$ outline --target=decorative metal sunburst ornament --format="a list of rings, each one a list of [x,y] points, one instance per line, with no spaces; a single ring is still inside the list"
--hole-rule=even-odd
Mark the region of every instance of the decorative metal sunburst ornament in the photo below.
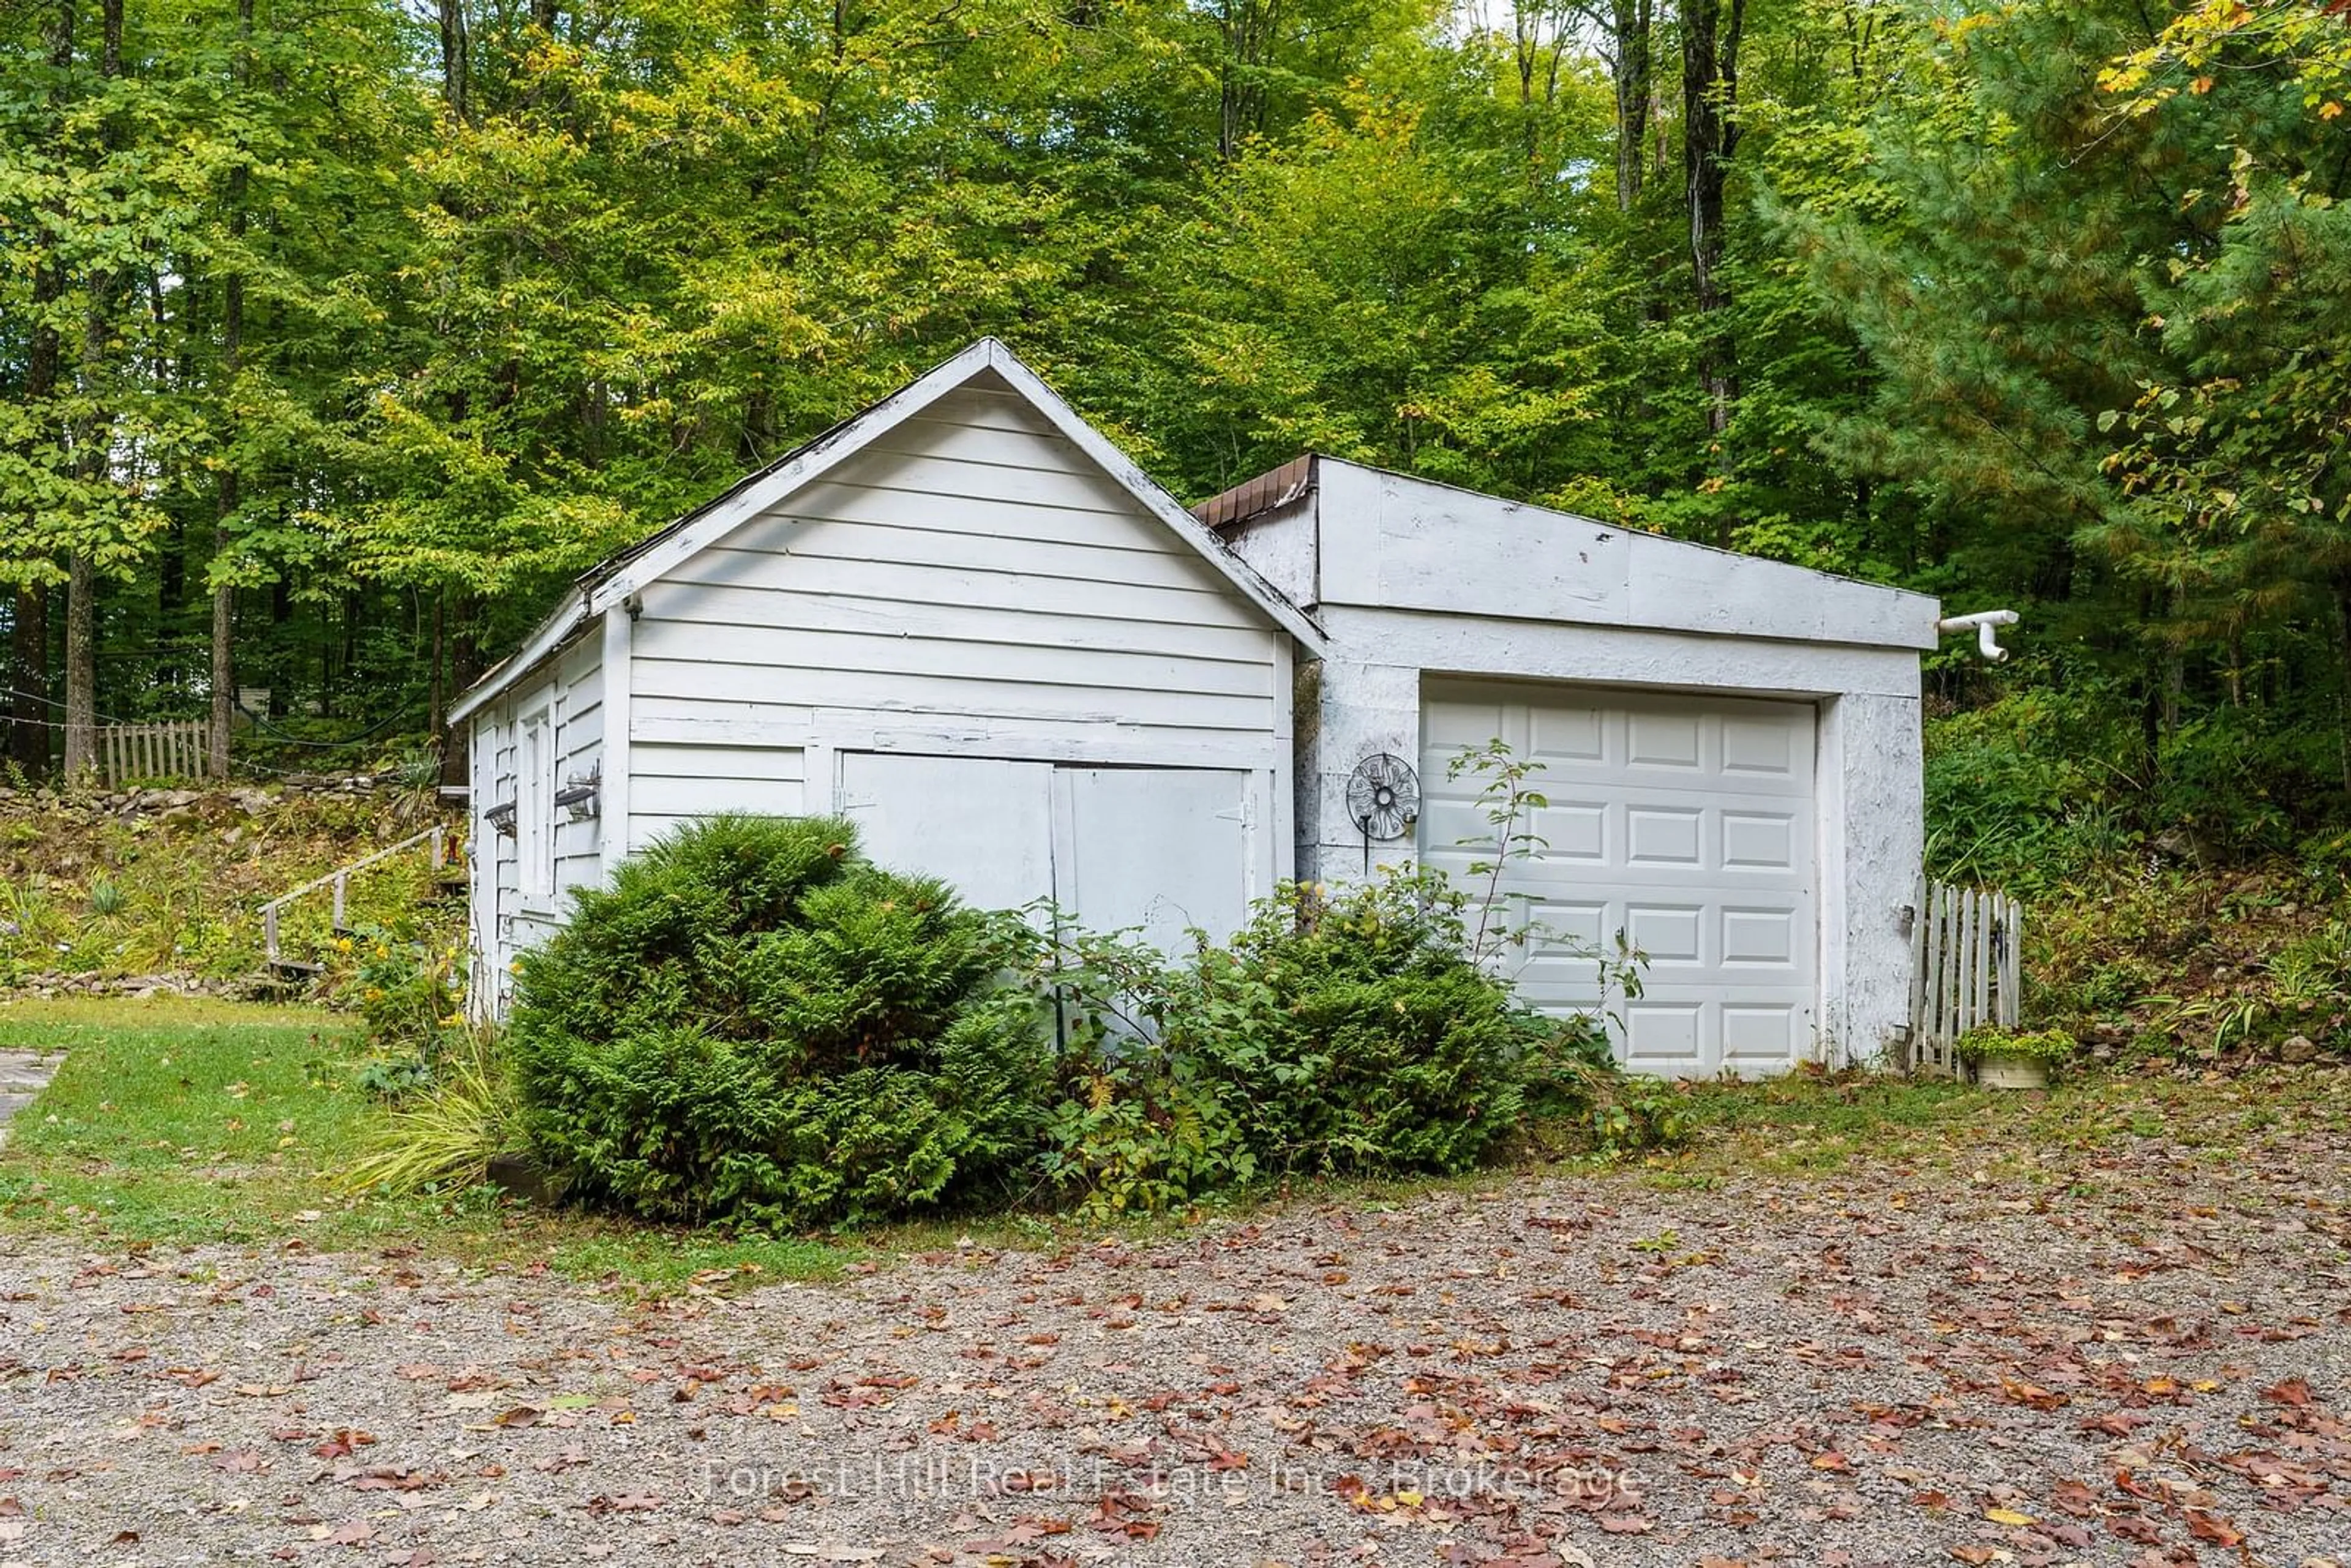
[[[1410,764],[1397,756],[1384,752],[1368,756],[1355,767],[1347,782],[1347,812],[1364,836],[1365,870],[1368,874],[1371,842],[1395,841],[1409,833],[1420,810],[1420,790],[1416,771]]]

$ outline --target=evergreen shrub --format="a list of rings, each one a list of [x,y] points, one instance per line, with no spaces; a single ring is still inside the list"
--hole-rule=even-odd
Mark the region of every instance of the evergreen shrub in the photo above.
[[[778,1228],[866,1219],[993,1197],[1033,1156],[1047,1103],[1050,1058],[1034,1000],[997,982],[1008,956],[1004,922],[961,905],[943,883],[890,873],[862,859],[846,821],[717,816],[680,829],[622,864],[608,888],[579,890],[565,927],[521,962],[509,1042],[534,1153],[571,1195],[662,1221],[728,1220]]]

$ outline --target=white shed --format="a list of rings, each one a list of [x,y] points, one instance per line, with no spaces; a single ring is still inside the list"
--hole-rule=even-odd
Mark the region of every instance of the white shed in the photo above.
[[[1550,802],[1525,824],[1546,846],[1506,869],[1504,886],[1531,933],[1517,979],[1529,999],[1553,1010],[1592,1004],[1596,970],[1585,955],[1623,938],[1647,955],[1644,995],[1622,1008],[1620,1050],[1634,1069],[1667,1075],[1771,1071],[1802,1061],[1868,1060],[1908,1024],[1908,934],[1923,844],[1918,655],[1937,642],[1936,600],[1639,532],[1328,457],[1303,457],[1196,508],[1236,550],[1322,625],[1329,645],[1298,682],[1300,875],[1331,880],[1414,859],[1461,872],[1493,835],[1476,806],[1478,780],[1447,781],[1447,762],[1462,748],[1499,737],[1545,767],[1536,782]],[[1398,841],[1371,841],[1347,803],[1347,779],[1365,758],[1385,752],[1416,765],[1424,807]]]
[[[1293,864],[1290,696],[1295,656],[1320,653],[1321,632],[997,342],[987,340],[586,576],[525,646],[455,705],[450,719],[471,726],[476,1013],[504,1010],[513,957],[556,929],[568,889],[601,879],[620,859],[677,822],[717,810],[849,815],[878,862],[946,877],[983,907],[1013,907],[1050,895],[1099,928],[1137,925],[1165,942],[1194,924],[1224,935]]]

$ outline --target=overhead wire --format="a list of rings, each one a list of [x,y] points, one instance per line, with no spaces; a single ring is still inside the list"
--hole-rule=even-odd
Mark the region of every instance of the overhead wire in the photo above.
[[[278,729],[240,703],[232,703],[235,711],[244,715],[258,729],[272,736],[279,744],[322,749],[336,749],[365,742],[406,718],[405,713],[395,715],[354,736],[337,740],[318,740],[297,737]],[[68,706],[49,696],[13,686],[0,687],[0,693],[42,703],[53,708],[63,709]],[[71,727],[68,722],[10,715],[0,716],[11,722],[28,723],[60,729]],[[99,724],[124,725],[171,721],[127,719],[99,712],[92,716]]]
[[[317,778],[316,770],[283,768],[241,758],[234,765],[240,771],[288,779]],[[69,721],[0,713],[0,724],[25,724],[57,731],[66,731],[75,727]],[[326,749],[358,744],[386,727],[381,724],[372,730],[341,742],[304,741],[287,736],[283,744],[303,745]],[[62,710],[66,705],[44,695],[10,686],[0,686],[0,695],[27,698]],[[172,721],[129,720],[97,713],[95,722],[104,725],[131,725]],[[236,709],[254,717],[241,704]]]

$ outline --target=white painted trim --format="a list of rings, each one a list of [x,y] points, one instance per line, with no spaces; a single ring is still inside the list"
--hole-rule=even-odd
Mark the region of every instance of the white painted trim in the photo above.
[[[1078,863],[1076,850],[1076,818],[1073,775],[1078,765],[1053,765],[1047,776],[1048,801],[1048,892],[1055,905],[1081,922],[1083,918],[1075,912],[1075,887],[1069,887],[1069,903],[1063,904],[1065,878],[1074,877]]]
[[[494,1021],[497,1013],[496,967],[500,961],[495,951],[495,834],[485,819],[489,803],[486,786],[494,753],[486,726],[474,726],[467,736],[470,789],[468,828],[465,850],[467,858],[470,961],[467,1009],[469,1019],[477,1024]]]
[[[813,756],[823,751],[878,751],[1113,766],[1192,766],[1218,768],[1263,768],[1279,764],[1287,780],[1291,759],[1268,732],[1216,730],[1136,732],[1110,722],[1075,719],[1056,720],[1051,734],[1016,720],[1000,729],[981,719],[960,725],[952,715],[826,709],[804,718],[718,718],[645,717],[633,721],[635,743],[801,749]],[[811,761],[805,778],[811,788],[831,787]]]
[[[842,776],[839,750],[827,741],[812,738],[800,744],[802,761],[802,804],[807,815],[841,815],[843,811],[841,798]]]
[[[1279,845],[1280,831],[1275,803],[1278,795],[1276,771],[1268,768],[1249,770],[1244,782],[1245,843],[1248,859],[1248,873],[1245,884],[1245,901],[1251,904],[1270,894],[1280,877]]]
[[[1272,894],[1274,884],[1296,878],[1296,765],[1295,723],[1296,668],[1293,648],[1285,643],[1276,649],[1274,673],[1276,697],[1272,764],[1267,774],[1268,796],[1262,831],[1270,834],[1270,882],[1259,891],[1259,897]]]
[[[1336,662],[1417,669],[1432,676],[1560,682],[1669,692],[1696,689],[1761,697],[1810,700],[1849,693],[1915,697],[1918,680],[1918,656],[1910,650],[1736,637],[1708,633],[1552,622],[1510,621],[1465,615],[1332,605],[1323,608],[1342,653]]]
[[[551,678],[546,691],[528,702],[517,702],[515,719],[517,857],[516,912],[521,915],[555,919],[561,898],[552,798],[560,777],[559,727],[560,680]],[[532,758],[528,740],[535,727],[540,735],[538,757]]]
[[[632,852],[631,805],[632,769],[632,622],[625,603],[605,611],[601,629],[602,760],[598,841],[602,876],[608,883],[618,864]]]
[[[1855,1065],[1847,977],[1853,905],[1847,842],[1851,814],[1848,799],[1847,710],[1844,698],[1832,697],[1818,704],[1815,759],[1816,810],[1814,827],[1818,924],[1816,937],[1820,995],[1815,1028],[1815,1052],[1823,1064],[1834,1068]]]
[[[687,745],[753,747],[806,747],[812,729],[809,721],[769,718],[713,718],[651,716],[633,720],[632,740],[644,745]]]

